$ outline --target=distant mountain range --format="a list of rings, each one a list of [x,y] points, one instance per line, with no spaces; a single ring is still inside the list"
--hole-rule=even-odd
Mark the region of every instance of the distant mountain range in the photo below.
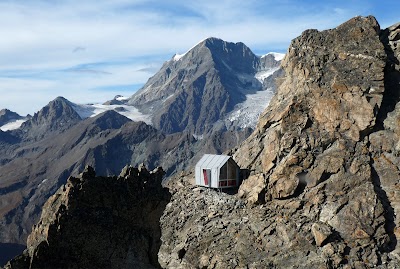
[[[104,104],[88,105],[75,104],[62,97],[58,97],[31,117],[23,117],[5,109],[0,114],[0,242],[24,243],[27,235],[38,218],[42,206],[46,199],[56,191],[59,186],[65,183],[69,175],[76,175],[87,165],[94,167],[99,175],[110,175],[118,173],[126,164],[136,166],[143,162],[150,169],[162,165],[168,176],[191,166],[205,153],[220,153],[239,145],[254,129],[259,115],[267,105],[275,90],[273,80],[282,74],[279,68],[282,55],[273,53],[258,57],[242,43],[231,43],[215,38],[209,38],[199,43],[183,55],[176,55],[162,66],[160,70],[137,92],[130,97],[117,96]]]

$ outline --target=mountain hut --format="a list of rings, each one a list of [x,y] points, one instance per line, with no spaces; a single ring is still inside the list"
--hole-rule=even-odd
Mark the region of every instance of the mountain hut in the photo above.
[[[226,188],[237,187],[239,184],[240,168],[232,158],[231,156],[223,155],[219,155],[205,154],[198,162],[195,167],[196,185],[208,187],[213,188]]]

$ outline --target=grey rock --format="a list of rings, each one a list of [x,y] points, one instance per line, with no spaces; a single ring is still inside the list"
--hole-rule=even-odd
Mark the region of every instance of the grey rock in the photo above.
[[[23,118],[23,117],[18,114],[18,113],[11,111],[7,109],[4,109],[0,110],[0,126],[1,126],[11,121],[16,120]]]

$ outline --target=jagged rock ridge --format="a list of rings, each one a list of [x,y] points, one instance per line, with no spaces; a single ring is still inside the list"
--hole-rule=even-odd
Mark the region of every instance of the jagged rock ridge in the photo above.
[[[46,106],[42,108],[39,112],[35,113],[33,117],[27,121],[23,123],[19,129],[11,131],[25,140],[30,141],[37,141],[42,139],[50,135],[60,133],[68,129],[73,126],[81,120],[80,116],[77,113],[73,108],[71,103],[63,97],[57,97]]]
[[[164,173],[160,167],[150,173],[145,167],[135,168],[126,166],[118,177],[96,177],[93,169],[88,166],[78,178],[70,177],[65,185],[60,188],[46,203],[43,208],[41,218],[28,238],[27,249],[24,254],[10,261],[6,268],[158,268],[157,254],[161,243],[160,241],[161,231],[159,225],[159,219],[170,198],[168,191],[162,188],[161,183]]]

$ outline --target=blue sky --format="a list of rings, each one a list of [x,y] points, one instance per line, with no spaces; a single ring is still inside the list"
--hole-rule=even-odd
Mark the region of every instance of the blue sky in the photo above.
[[[199,41],[210,36],[218,37],[231,42],[243,42],[257,54],[264,54],[270,51],[285,52],[291,40],[307,29],[314,28],[321,30],[332,28],[357,15],[375,15],[383,29],[399,21],[400,1],[321,1],[307,0],[303,1],[285,0],[274,1],[268,0],[213,0],[191,1],[166,0],[162,1],[138,0],[37,0],[33,1],[19,0],[0,0],[0,35],[2,39],[0,43],[0,108],[8,108],[21,114],[34,113],[57,96],[63,96],[76,103],[103,102],[112,98],[117,94],[131,95],[155,73],[164,61],[168,60],[176,53],[184,53]]]

